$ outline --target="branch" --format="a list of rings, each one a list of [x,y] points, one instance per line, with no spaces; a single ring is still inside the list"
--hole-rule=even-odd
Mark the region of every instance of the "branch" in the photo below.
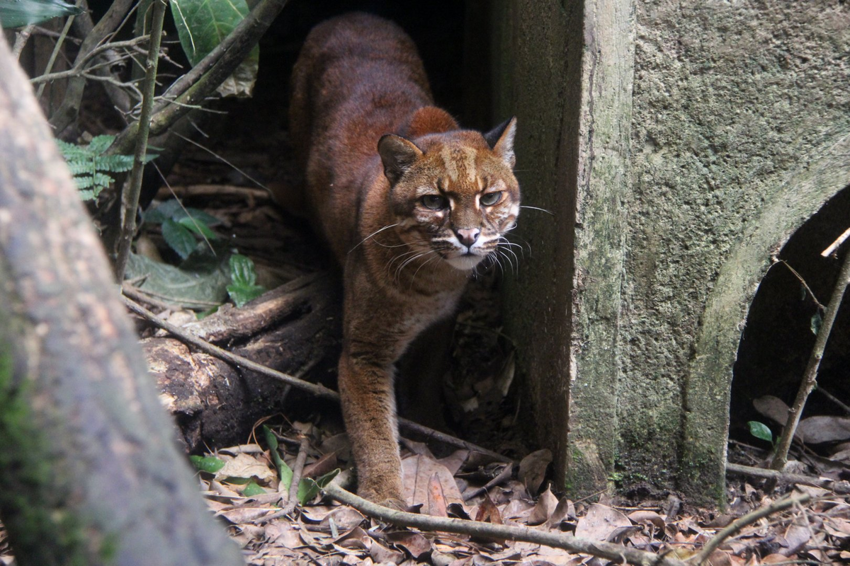
[[[114,0],[105,14],[85,38],[81,46],[75,63],[85,57],[91,50],[95,48],[120,25],[126,15],[136,0]],[[50,123],[56,133],[60,133],[64,130],[77,118],[86,82],[84,77],[74,77],[69,82],[63,102],[50,119]]]
[[[140,129],[136,141],[133,165],[130,177],[122,192],[120,216],[121,220],[121,230],[115,267],[116,280],[122,282],[133,238],[136,231],[136,220],[146,155],[150,121],[154,100],[159,55],[165,14],[166,0],[154,0],[149,48],[145,64],[146,72],[143,88],[142,105],[139,118]]]
[[[840,495],[850,494],[850,482],[844,481],[836,481],[828,479],[814,477],[801,474],[793,474],[770,469],[766,469],[742,465],[727,463],[726,468],[727,472],[742,474],[772,480],[777,480],[792,484],[805,485],[831,490]]]
[[[708,560],[711,554],[727,539],[745,527],[763,518],[782,511],[797,505],[805,504],[811,500],[812,496],[806,494],[796,497],[789,497],[775,502],[768,506],[762,507],[739,518],[717,533],[703,548],[699,554],[689,559],[688,562],[692,561],[699,565],[709,564]]]
[[[770,466],[773,470],[782,470],[787,462],[787,456],[806,401],[816,383],[818,370],[828,339],[845,291],[850,281],[850,250],[845,255],[844,262],[841,268],[821,326],[818,332],[816,340],[796,398],[791,408],[773,459]]]
[[[206,341],[190,334],[176,326],[161,319],[153,313],[131,300],[125,297],[123,302],[130,310],[170,333],[184,342],[193,346],[199,350],[235,365],[282,382],[322,398],[340,402],[338,393],[323,386],[305,381],[298,378],[272,369],[213,345]],[[434,439],[447,445],[481,453],[501,462],[514,463],[511,459],[482,447],[399,417],[398,422],[400,428],[415,432],[425,437]]]
[[[109,43],[99,46],[95,48],[82,58],[78,58],[73,67],[70,69],[53,73],[46,73],[34,78],[30,79],[30,84],[37,84],[60,79],[74,77],[80,77],[86,72],[94,68],[86,69],[86,64],[96,57],[106,52],[121,48],[125,48],[134,47],[148,42],[149,36],[142,36],[131,40]],[[113,62],[109,62],[105,64],[110,64]]]
[[[158,135],[167,129],[192,108],[203,102],[242,62],[289,0],[261,0],[233,30],[224,41],[206,56],[188,73],[176,82],[169,91],[171,99],[163,101],[156,106],[150,129],[151,135]],[[133,147],[135,139],[139,132],[139,122],[133,122],[116,139],[109,151],[110,154],[125,154]]]
[[[569,534],[541,530],[515,525],[504,525],[416,514],[395,510],[372,503],[349,492],[332,482],[322,489],[326,494],[339,501],[353,507],[367,515],[400,526],[412,527],[429,531],[438,531],[496,539],[529,542],[566,550],[570,552],[586,554],[603,558],[619,563],[626,563],[641,566],[684,566],[683,561],[615,544],[578,538]]]

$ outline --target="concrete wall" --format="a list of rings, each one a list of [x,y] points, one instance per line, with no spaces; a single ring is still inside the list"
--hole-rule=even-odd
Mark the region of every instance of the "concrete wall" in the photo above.
[[[528,2],[505,0],[496,3],[497,85],[499,115],[513,110],[520,117],[519,163],[526,203],[551,209],[555,218],[524,211],[519,236],[528,239],[534,252],[508,287],[509,330],[519,343],[520,367],[529,384],[529,398],[541,437],[555,445],[562,479],[580,494],[606,485],[606,478],[680,489],[708,502],[722,500],[729,387],[737,344],[750,300],[776,249],[832,195],[850,183],[850,7],[835,0],[810,2],[595,0],[580,2]]]

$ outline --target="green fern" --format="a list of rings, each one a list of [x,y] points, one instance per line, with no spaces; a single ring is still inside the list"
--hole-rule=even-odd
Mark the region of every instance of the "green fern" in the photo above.
[[[88,146],[83,146],[56,140],[73,176],[83,200],[93,200],[99,195],[101,191],[109,187],[114,180],[110,173],[117,173],[131,171],[134,158],[129,155],[104,155],[116,137],[112,135],[101,135],[93,137]],[[145,164],[155,158],[156,154],[148,154],[145,159]]]

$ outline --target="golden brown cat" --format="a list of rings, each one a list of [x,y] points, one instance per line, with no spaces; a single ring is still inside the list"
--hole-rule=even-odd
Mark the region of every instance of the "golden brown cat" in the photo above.
[[[308,36],[293,72],[293,95],[290,111],[291,134],[305,178],[304,207],[315,226],[329,244],[344,272],[344,344],[339,366],[339,386],[344,417],[358,471],[360,495],[375,501],[403,505],[393,380],[396,363],[414,338],[436,322],[451,316],[473,268],[495,254],[504,233],[515,225],[520,203],[519,185],[513,174],[515,118],[488,134],[460,129],[451,115],[434,106],[425,73],[413,42],[397,25],[374,16],[355,12],[318,25]]]

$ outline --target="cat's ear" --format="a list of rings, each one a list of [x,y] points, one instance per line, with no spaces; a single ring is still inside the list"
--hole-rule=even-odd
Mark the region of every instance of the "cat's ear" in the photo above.
[[[484,135],[484,137],[490,147],[509,167],[513,168],[515,164],[515,156],[513,147],[516,129],[516,117],[513,117]]]
[[[395,184],[398,180],[415,162],[423,153],[414,143],[400,136],[393,134],[388,134],[381,137],[378,143],[378,149],[384,168],[385,175],[391,184]]]

